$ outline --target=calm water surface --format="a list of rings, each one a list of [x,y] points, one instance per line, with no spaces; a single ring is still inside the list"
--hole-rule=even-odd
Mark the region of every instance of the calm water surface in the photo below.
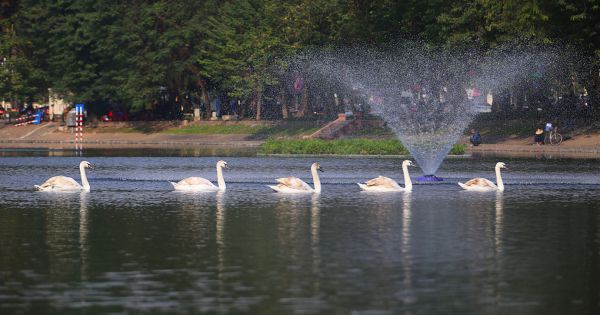
[[[229,189],[224,193],[174,193],[168,181],[191,176],[216,177],[214,166],[219,157],[123,157],[100,154],[84,157],[96,166],[87,172],[93,190],[89,193],[35,193],[32,188],[53,175],[78,176],[79,157],[10,156],[0,157],[0,314],[459,314],[600,314],[600,160],[543,160],[505,159],[511,169],[503,173],[508,189],[503,193],[475,193],[462,191],[454,182],[482,175],[493,180],[494,159],[446,160],[437,174],[448,179],[444,184],[416,185],[412,193],[379,194],[359,192],[356,183],[382,174],[402,180],[399,159],[320,158],[324,191],[321,195],[292,196],[273,193],[266,187],[275,178],[294,174],[312,183],[308,169],[314,158],[226,157],[232,168],[224,173]],[[413,179],[422,174],[413,169]]]

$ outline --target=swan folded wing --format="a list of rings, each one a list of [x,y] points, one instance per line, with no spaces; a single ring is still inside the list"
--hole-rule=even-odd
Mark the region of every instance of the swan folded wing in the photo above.
[[[365,183],[368,186],[373,186],[389,188],[400,188],[400,187],[396,181],[390,178],[382,176],[377,176],[379,177],[370,180]]]
[[[280,178],[276,179],[279,184],[288,188],[299,190],[312,190],[312,188],[306,183],[300,179],[295,177],[288,177],[286,178]]]
[[[177,183],[177,185],[199,186],[209,186],[213,188],[214,184],[208,180],[204,178],[198,177],[190,177],[182,180]]]
[[[62,176],[55,176],[50,178],[40,186],[39,185],[40,189],[54,189],[75,188],[81,188],[81,185],[74,180],[73,178]]]
[[[480,187],[485,188],[483,187],[490,188],[496,188],[496,185],[492,182],[484,178],[475,178],[466,182],[464,185],[468,187]]]

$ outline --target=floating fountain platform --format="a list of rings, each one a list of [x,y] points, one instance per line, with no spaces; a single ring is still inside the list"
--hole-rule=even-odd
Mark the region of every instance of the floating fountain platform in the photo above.
[[[438,182],[443,181],[443,178],[438,177],[434,175],[425,175],[421,177],[419,177],[418,176],[417,181],[430,182]]]

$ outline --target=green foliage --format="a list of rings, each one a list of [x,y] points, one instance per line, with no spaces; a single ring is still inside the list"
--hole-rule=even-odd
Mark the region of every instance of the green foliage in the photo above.
[[[162,133],[175,134],[255,134],[269,127],[265,125],[253,125],[235,124],[230,125],[196,125],[184,127],[167,129]]]
[[[328,140],[313,139],[297,140],[277,140],[271,139],[262,144],[259,151],[260,154],[321,154],[344,155],[406,155],[410,154],[400,141],[394,139],[384,140],[358,139]],[[464,144],[454,144],[449,154],[456,155],[461,155],[466,153],[467,146]]]
[[[442,13],[437,17],[437,21],[441,27],[439,36],[447,39],[446,43],[452,45],[476,45],[492,47],[501,43],[526,40],[537,42],[546,42],[551,41],[547,33],[548,13],[540,6],[536,0],[516,1],[504,1],[482,0],[474,1],[466,0],[452,2],[449,12]]]
[[[202,22],[211,12],[209,8],[214,5],[213,1],[198,2],[181,0],[177,1],[163,1],[148,2],[132,2],[124,12],[126,16],[123,20],[123,26],[119,29],[126,32],[117,39],[124,46],[122,50],[129,69],[124,79],[124,91],[132,106],[136,109],[141,109],[149,105],[158,98],[159,88],[167,88],[173,102],[174,97],[192,88],[199,77],[195,68],[195,53],[203,44],[201,39],[204,34],[202,27]]]
[[[244,134],[249,135],[253,139],[266,139],[297,138],[304,135],[308,135],[314,132],[320,128],[322,124],[315,122],[286,122],[281,124],[269,125],[257,124],[253,125],[239,124],[212,125],[204,124],[173,128],[168,129],[160,132],[174,134]]]
[[[10,13],[0,19],[0,57],[4,60],[0,69],[0,97],[21,99],[42,98],[50,88],[74,101],[93,103],[118,103],[135,110],[153,107],[159,96],[159,88],[167,89],[173,112],[180,110],[175,100],[188,92],[200,93],[199,89],[215,89],[241,99],[246,106],[251,101],[261,102],[264,92],[275,89],[285,90],[280,74],[287,70],[286,57],[298,50],[319,46],[386,42],[397,37],[420,38],[433,45],[466,46],[485,49],[508,43],[572,43],[583,56],[600,56],[600,3],[596,0],[523,1],[461,0],[407,0],[403,1],[383,0],[364,1],[350,0],[267,0],[207,1],[169,0],[141,1],[47,0],[43,1],[21,0]]]
[[[203,45],[196,60],[201,69],[200,73],[225,90],[229,91],[229,95],[242,98],[250,98],[257,92],[262,93],[266,87],[278,84],[278,74],[285,66],[281,58],[286,55],[292,50],[291,46],[281,34],[279,27],[282,23],[282,16],[286,15],[289,7],[280,1],[268,1],[241,0],[233,2],[225,2],[219,9],[218,15],[208,17],[205,23],[206,35]]]
[[[467,145],[465,144],[454,144],[451,149],[449,153],[451,155],[462,155],[466,153]]]
[[[79,1],[21,1],[19,10],[15,18],[18,34],[30,43],[27,54],[34,67],[44,72],[44,80],[42,88],[52,87],[55,92],[68,96],[75,101],[101,100],[118,93],[121,82],[118,74],[122,69],[123,61],[119,62],[115,37],[124,6],[117,1],[106,1],[100,2],[88,0]]]
[[[44,85],[43,73],[32,64],[32,60],[27,56],[31,48],[31,43],[25,38],[17,36],[14,25],[11,19],[0,19],[0,59],[0,97],[12,99],[27,99],[28,97],[41,96]]]
[[[379,140],[357,139],[331,140],[307,139],[305,140],[268,140],[260,147],[260,153],[265,154],[329,154],[352,155],[405,155],[409,153],[398,140]]]

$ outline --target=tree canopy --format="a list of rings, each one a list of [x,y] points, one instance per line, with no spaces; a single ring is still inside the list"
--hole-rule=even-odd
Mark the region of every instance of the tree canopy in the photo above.
[[[562,0],[556,1],[522,0],[493,1],[489,0],[409,0],[403,1],[381,0],[246,0],[224,1],[157,0],[153,1],[78,0],[4,1],[0,15],[0,96],[8,100],[23,102],[29,99],[44,99],[49,88],[72,101],[83,101],[94,104],[116,104],[132,110],[154,109],[162,90],[167,92],[169,106],[177,107],[187,92],[204,95],[204,103],[215,91],[243,100],[248,104],[260,104],[265,91],[278,88],[285,89],[281,73],[286,71],[286,58],[297,51],[314,47],[351,45],[380,43],[400,38],[416,38],[431,44],[451,47],[474,46],[484,50],[509,43],[562,44],[576,46],[582,55],[600,60],[600,0]],[[590,73],[598,71],[598,61]]]

